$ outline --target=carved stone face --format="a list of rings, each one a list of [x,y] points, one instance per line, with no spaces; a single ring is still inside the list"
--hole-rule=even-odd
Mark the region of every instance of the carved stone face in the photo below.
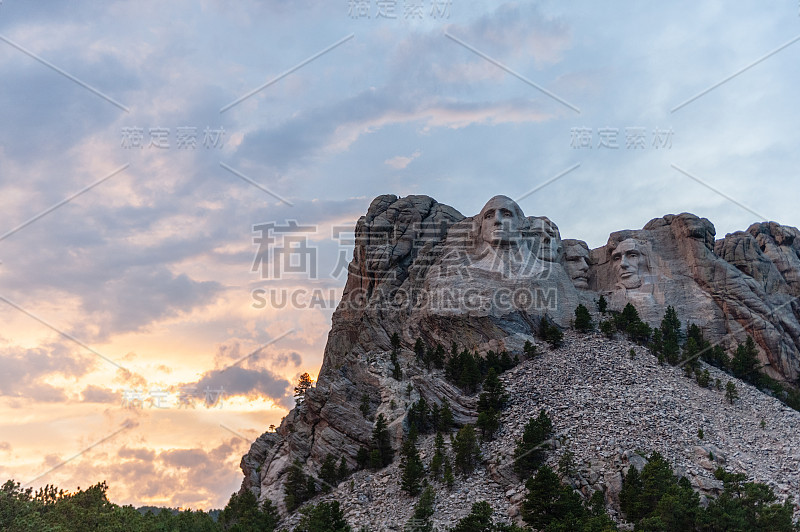
[[[617,277],[618,282],[627,289],[638,288],[642,283],[640,275],[640,266],[644,261],[639,245],[634,239],[628,239],[619,243],[613,252],[611,258],[613,267]]]
[[[560,234],[557,226],[550,220],[546,217],[535,217],[531,229],[538,239],[537,257],[542,260],[548,262],[559,262],[563,251]]]
[[[589,252],[587,248],[579,244],[565,245],[565,269],[572,280],[575,287],[579,289],[588,289],[589,256]]]
[[[505,196],[495,196],[487,202],[479,214],[481,239],[492,247],[506,246],[520,239],[523,222],[523,214],[517,203]]]

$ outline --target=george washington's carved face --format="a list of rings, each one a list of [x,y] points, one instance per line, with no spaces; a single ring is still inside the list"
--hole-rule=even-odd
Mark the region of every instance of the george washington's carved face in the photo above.
[[[613,268],[616,274],[618,283],[627,289],[638,288],[642,283],[640,272],[641,267],[645,262],[639,243],[633,239],[626,239],[619,243],[613,252],[611,258]]]
[[[482,241],[493,247],[506,246],[519,241],[521,236],[521,230],[524,224],[524,216],[519,206],[511,199],[505,196],[495,196],[488,201],[479,214],[480,237]]]

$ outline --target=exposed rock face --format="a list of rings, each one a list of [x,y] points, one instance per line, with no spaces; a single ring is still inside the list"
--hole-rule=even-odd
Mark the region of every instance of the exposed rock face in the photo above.
[[[711,341],[730,349],[751,335],[759,345],[761,361],[768,375],[783,380],[796,381],[800,372],[800,307],[796,301],[800,263],[794,241],[797,230],[773,223],[753,225],[747,232],[737,232],[715,242],[713,225],[707,219],[684,213],[651,220],[642,230],[613,232],[606,246],[591,251],[590,287],[610,298],[610,308],[618,310],[630,301],[644,319],[654,325],[659,323],[668,304],[674,306],[682,322],[690,321],[700,326]],[[626,282],[623,278],[625,269],[635,269]]]
[[[697,323],[709,339],[730,348],[751,334],[759,345],[766,372],[775,377],[795,382],[800,372],[800,305],[792,299],[800,295],[800,240],[797,229],[761,223],[716,242],[714,226],[708,221],[690,214],[670,215],[652,220],[643,229],[614,232],[605,246],[590,251],[583,241],[561,240],[557,226],[544,217],[526,217],[517,204],[502,195],[491,199],[477,216],[469,217],[426,196],[397,197],[389,195],[377,197],[356,225],[356,245],[341,303],[334,314],[318,382],[307,394],[303,403],[289,413],[276,433],[261,436],[241,462],[245,477],[242,487],[282,505],[284,475],[295,458],[316,474],[327,453],[345,457],[352,470],[358,449],[370,443],[372,424],[358,409],[363,393],[371,398],[371,414],[385,414],[397,448],[403,435],[408,405],[422,396],[431,404],[447,399],[458,423],[475,422],[475,397],[464,396],[439,373],[424,372],[416,362],[412,348],[417,337],[430,345],[500,351],[519,354],[544,315],[567,327],[579,302],[594,310],[594,300],[602,293],[618,311],[630,301],[646,321],[658,326],[668,305],[675,307],[680,321]],[[401,340],[399,358],[405,378],[399,381],[392,378],[390,337],[396,332]],[[619,479],[609,472],[607,482],[614,485]]]

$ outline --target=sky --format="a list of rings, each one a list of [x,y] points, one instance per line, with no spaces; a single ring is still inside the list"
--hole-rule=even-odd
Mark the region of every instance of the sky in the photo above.
[[[559,226],[562,236],[602,246],[612,231],[641,228],[653,218],[687,211],[712,220],[719,238],[765,219],[800,226],[797,202],[800,53],[800,4],[796,1],[561,2],[492,2],[460,0],[223,1],[51,2],[0,0],[0,366],[0,476],[36,488],[49,483],[72,490],[107,479],[111,500],[123,504],[220,509],[241,483],[240,459],[253,439],[283,418],[294,403],[293,386],[302,372],[318,375],[334,306],[344,285],[355,223],[378,194],[426,194],[470,217],[497,193],[517,199],[526,215],[547,216]]]

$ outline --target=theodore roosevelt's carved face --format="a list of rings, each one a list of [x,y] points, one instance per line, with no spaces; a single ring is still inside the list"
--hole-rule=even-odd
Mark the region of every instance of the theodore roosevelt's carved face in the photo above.
[[[505,196],[495,196],[488,201],[479,214],[480,228],[480,236],[482,241],[493,247],[506,246],[519,240],[521,236],[521,229],[524,223],[524,216],[519,206],[512,200]]]
[[[644,263],[644,258],[639,244],[634,239],[628,239],[619,243],[613,252],[611,258],[613,268],[616,274],[618,283],[627,289],[638,288],[642,283],[640,272],[641,267]]]

